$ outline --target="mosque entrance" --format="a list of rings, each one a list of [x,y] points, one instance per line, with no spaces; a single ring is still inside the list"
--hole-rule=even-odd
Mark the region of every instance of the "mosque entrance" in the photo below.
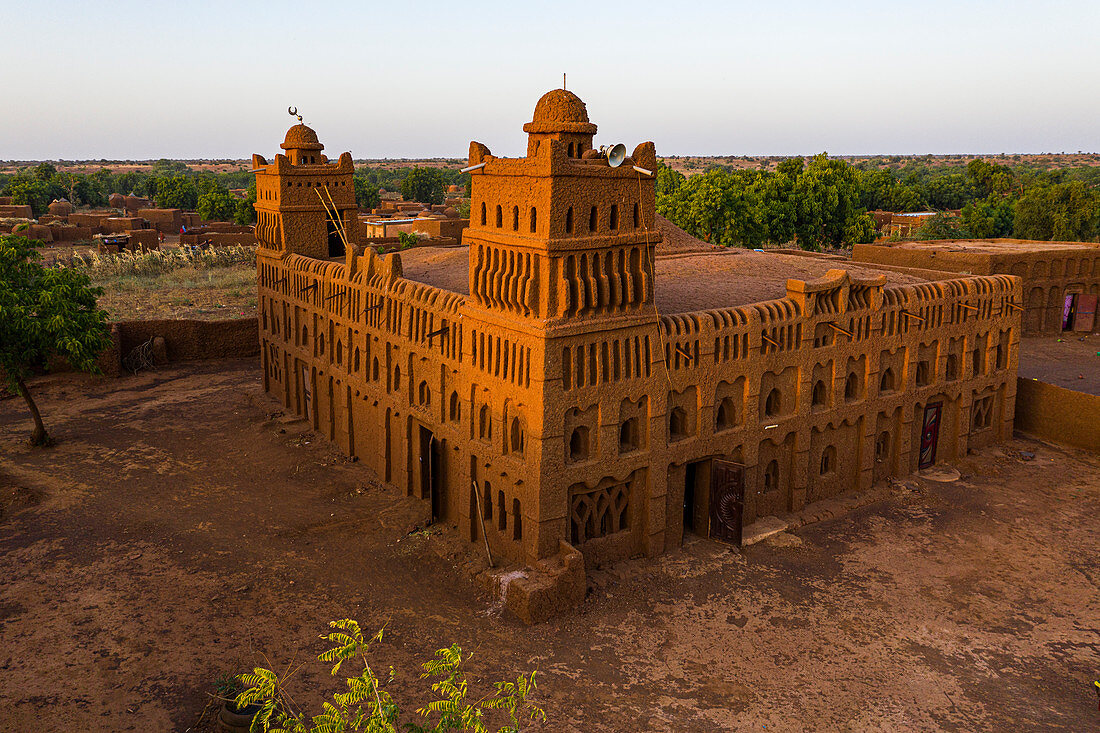
[[[740,547],[742,539],[744,498],[743,469],[739,464],[719,459],[714,459],[711,468],[710,515],[710,536]]]
[[[328,232],[327,236],[328,250],[328,257],[332,258],[345,256],[345,248],[339,231],[336,224],[330,217],[326,219]]]

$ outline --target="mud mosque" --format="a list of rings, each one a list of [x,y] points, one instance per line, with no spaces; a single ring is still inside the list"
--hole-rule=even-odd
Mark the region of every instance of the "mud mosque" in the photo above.
[[[597,129],[577,95],[559,88],[539,98],[530,123],[526,158],[498,158],[483,143],[470,143],[471,215],[461,248],[379,255],[359,242],[350,153],[330,162],[312,128],[293,126],[272,163],[255,154],[260,332],[265,389],[385,480],[424,500],[435,520],[445,521],[498,558],[529,567],[531,577],[508,604],[529,622],[584,597],[584,567],[639,555],[655,556],[681,544],[687,531],[739,544],[743,528],[762,517],[796,511],[813,502],[957,457],[1011,435],[1022,308],[1020,279],[1006,274],[888,284],[888,275],[854,265],[780,283],[776,298],[732,303],[707,285],[709,270],[677,282],[710,301],[704,310],[657,309],[668,268],[691,266],[691,259],[657,259],[661,235],[655,224],[655,145],[644,141],[618,166],[593,145]],[[423,276],[407,276],[416,256]]]

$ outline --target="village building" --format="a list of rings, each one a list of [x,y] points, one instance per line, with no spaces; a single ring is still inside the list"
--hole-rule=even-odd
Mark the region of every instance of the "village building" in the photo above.
[[[1013,239],[985,240],[935,240],[912,242],[858,244],[853,247],[852,261],[977,275],[1014,274],[1022,279],[1023,331],[1028,334],[1055,333],[1066,331],[1089,332],[1100,329],[1100,318],[1095,317],[1100,294],[1100,245],[1093,243],[1030,241]]]
[[[535,106],[525,158],[497,158],[481,143],[470,144],[471,217],[462,248],[424,248],[383,256],[360,244],[349,152],[333,164],[310,127],[294,125],[272,163],[256,154],[257,266],[264,387],[384,480],[423,500],[433,519],[456,525],[465,537],[530,571],[508,591],[508,607],[530,622],[584,597],[584,565],[665,553],[691,532],[738,544],[745,525],[956,457],[1011,435],[1020,325],[1021,281],[1006,274],[934,280],[830,260],[756,253],[686,252],[657,256],[662,236],[655,222],[654,144],[643,142],[616,168],[594,145],[595,126],[578,96],[560,88],[544,95]],[[739,289],[739,278],[755,278],[778,262],[815,276],[772,276],[760,289]]]

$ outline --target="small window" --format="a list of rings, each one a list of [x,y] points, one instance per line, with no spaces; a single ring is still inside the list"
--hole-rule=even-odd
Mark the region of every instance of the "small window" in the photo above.
[[[620,441],[619,446],[620,453],[629,453],[639,448],[638,423],[638,418],[629,418],[621,423],[619,434]]]
[[[498,530],[502,532],[506,530],[507,522],[507,516],[504,492],[502,490],[498,490],[497,497],[497,514]]]
[[[502,228],[503,224],[503,211],[501,206],[497,204],[496,211],[496,228]]]
[[[773,388],[767,396],[765,404],[765,415],[770,417],[781,415],[782,405],[781,395],[778,389]]]
[[[482,226],[485,226],[487,223],[487,219],[486,204],[482,201],[481,208],[481,212],[480,221]]]
[[[513,217],[512,225],[513,231],[519,231],[519,207],[514,205],[512,215],[513,213]]]
[[[342,365],[343,348],[341,340],[338,340],[335,350],[336,363],[339,365]]]
[[[813,387],[812,396],[812,407],[825,407],[827,404],[827,389],[823,380],[818,380]]]
[[[372,368],[372,379],[378,382],[380,374],[379,361],[377,358],[374,358]]]
[[[360,349],[356,345],[354,353],[353,369],[357,374],[360,370],[361,358]]]
[[[522,455],[524,451],[525,435],[519,418],[513,418],[511,424],[510,433],[511,451]]]
[[[569,142],[567,148],[567,154],[569,158],[575,157],[575,147],[573,142]]]
[[[856,400],[858,396],[859,387],[857,375],[853,372],[848,375],[845,382],[845,391],[844,389],[845,400],[850,402]]]
[[[427,381],[423,381],[419,384],[418,391],[418,403],[420,406],[427,407],[431,405],[431,391]]]
[[[517,498],[513,498],[512,506],[513,522],[513,530],[512,539],[519,542],[522,538],[522,521],[521,506],[519,501]]]
[[[612,231],[617,231],[619,223],[618,218],[618,206],[614,204],[610,207],[609,222],[609,229]]]
[[[460,419],[460,414],[461,410],[459,397],[456,391],[450,396],[449,413],[449,417],[452,422],[458,422]]]
[[[399,366],[395,367],[393,377],[393,390],[400,390],[401,376],[401,371]]]
[[[993,405],[993,397],[990,395],[974,401],[973,416],[973,430],[983,430],[992,427]]]
[[[886,431],[881,431],[876,439],[875,446],[875,458],[876,462],[882,462],[887,460],[890,452],[890,434]]]
[[[996,369],[999,370],[1004,369],[1006,364],[1005,355],[1005,350],[1002,345],[998,344],[996,348]]]
[[[830,445],[826,447],[822,454],[819,467],[820,469],[819,473],[823,476],[834,472],[836,468],[836,448]]]
[[[569,457],[571,461],[582,461],[587,459],[589,455],[589,430],[587,426],[577,426],[573,431],[570,438],[569,447]]]
[[[318,336],[318,345],[319,353],[323,355],[325,352],[325,341],[324,334],[320,333]]]
[[[887,368],[881,375],[880,380],[880,392],[891,392],[895,390],[895,379],[894,374],[891,368]]]
[[[567,234],[572,234],[574,226],[573,223],[573,207],[568,207],[566,214],[566,218],[565,229]]]
[[[930,364],[927,360],[918,362],[916,370],[916,385],[919,387],[927,386],[930,382]]]
[[[952,354],[947,356],[946,369],[946,379],[949,381],[953,381],[958,379],[958,359],[956,355]]]
[[[984,366],[983,353],[981,348],[977,348],[972,351],[972,371],[973,375],[977,376],[984,373]]]
[[[635,201],[633,208],[633,226],[635,229],[639,228],[640,222],[640,209],[639,204]]]
[[[483,518],[487,520],[492,520],[493,516],[492,490],[490,481],[486,481],[484,485],[482,501],[482,508]]]
[[[733,427],[738,423],[736,405],[732,397],[726,397],[721,400],[718,409],[716,419],[716,428],[719,432]]]
[[[483,440],[487,440],[491,439],[491,414],[487,405],[483,405],[479,412],[479,438]]]
[[[534,234],[537,230],[537,212],[535,207],[530,207],[530,233]]]
[[[676,407],[671,410],[669,417],[669,433],[672,440],[684,439],[688,434],[688,420],[686,411],[681,407]]]
[[[590,232],[596,232],[598,225],[598,214],[596,206],[592,206],[590,210],[589,224],[588,228]]]
[[[767,465],[764,472],[764,492],[766,493],[778,490],[779,484],[779,468],[777,460],[772,460]]]

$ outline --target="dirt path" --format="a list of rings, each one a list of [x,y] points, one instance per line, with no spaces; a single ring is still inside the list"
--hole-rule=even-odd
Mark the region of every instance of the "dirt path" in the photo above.
[[[1035,379],[1076,391],[1100,395],[1100,335],[1092,334],[1064,333],[1059,335],[1025,337],[1021,339],[1020,352],[1019,377]]]
[[[21,443],[28,426],[20,403],[0,400],[0,594],[0,730],[186,730],[195,723],[218,674],[263,662],[260,651],[280,666],[320,652],[317,635],[329,618],[356,617],[369,626],[389,623],[378,661],[400,671],[391,691],[400,697],[415,688],[415,664],[451,641],[477,653],[470,667],[477,683],[537,667],[553,731],[1091,730],[1100,724],[1091,683],[1100,668],[1100,458],[1021,441],[963,462],[961,481],[944,485],[911,478],[894,499],[740,552],[702,538],[657,561],[634,560],[593,574],[591,593],[579,613],[531,629],[497,614],[463,569],[478,556],[452,533],[407,536],[427,507],[382,488],[362,466],[345,462],[331,446],[276,415],[279,407],[260,392],[258,368],[250,360],[181,365],[152,374],[89,386],[54,378],[41,387],[43,411],[59,442],[48,451],[31,451]],[[294,680],[302,700],[330,691],[327,667],[309,664]]]

